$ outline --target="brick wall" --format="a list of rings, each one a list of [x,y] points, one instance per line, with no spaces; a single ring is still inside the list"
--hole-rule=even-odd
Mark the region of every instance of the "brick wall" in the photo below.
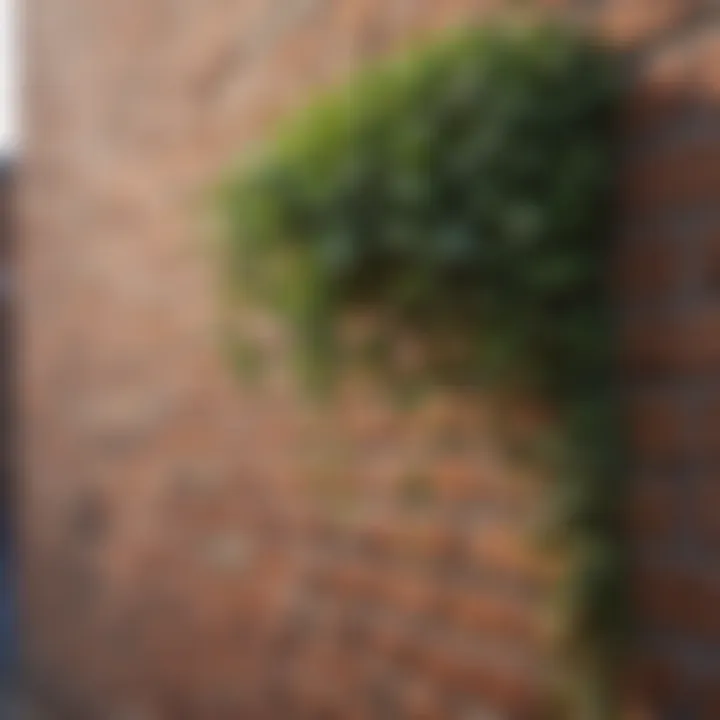
[[[527,718],[535,715],[548,653],[536,614],[552,572],[523,540],[535,506],[532,482],[503,463],[489,429],[478,436],[487,407],[440,395],[408,417],[391,410],[370,392],[350,394],[325,416],[301,402],[282,366],[263,392],[238,386],[217,352],[217,306],[201,193],[235,154],[248,149],[315,88],[341,78],[360,63],[448,25],[483,18],[503,3],[474,0],[105,0],[31,0],[27,13],[26,140],[23,172],[21,258],[22,536],[26,659],[37,689],[72,719],[249,720],[296,718]],[[627,55],[629,92],[625,109],[616,284],[621,311],[634,456],[631,516],[634,580],[640,605],[639,705],[652,718],[720,718],[720,578],[714,576],[720,517],[714,505],[720,390],[714,371],[720,358],[719,245],[720,151],[720,16],[711,0],[547,0],[546,7],[590,23]]]
[[[623,254],[622,281],[627,335],[625,347],[632,387],[629,400],[636,459],[632,515],[637,559],[635,581],[641,611],[642,645],[647,660],[649,691],[656,699],[659,717],[720,717],[720,649],[716,627],[720,587],[717,569],[719,510],[715,501],[718,452],[718,387],[716,375],[720,353],[720,311],[716,271],[720,182],[717,163],[720,74],[720,31],[711,8],[640,56],[626,125],[627,161],[623,183],[624,219],[621,230]]]

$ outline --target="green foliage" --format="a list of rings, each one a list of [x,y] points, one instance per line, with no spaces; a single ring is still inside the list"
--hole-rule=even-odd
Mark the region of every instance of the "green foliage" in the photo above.
[[[553,408],[562,432],[561,452],[553,452],[553,538],[568,548],[574,570],[561,594],[569,624],[565,636],[576,667],[589,667],[597,678],[614,663],[622,642],[622,568],[617,517],[623,483],[616,436],[609,314],[604,285],[608,254],[608,198],[612,166],[612,119],[617,91],[612,64],[602,49],[567,29],[545,26],[474,29],[375,68],[313,106],[222,187],[222,207],[228,223],[227,266],[234,287],[252,300],[266,304],[287,319],[309,380],[315,384],[332,376],[340,358],[351,352],[340,329],[348,318],[368,315],[376,320],[362,348],[352,348],[394,385],[410,377],[463,387],[497,383],[541,398]],[[408,365],[400,346],[409,339],[420,362]]]

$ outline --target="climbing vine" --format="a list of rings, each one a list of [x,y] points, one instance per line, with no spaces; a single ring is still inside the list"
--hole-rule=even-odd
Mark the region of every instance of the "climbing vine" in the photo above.
[[[294,333],[302,370],[311,385],[330,385],[343,357],[360,356],[390,385],[422,380],[457,387],[505,387],[539,399],[552,411],[552,428],[533,449],[551,469],[549,538],[563,551],[568,569],[557,595],[564,626],[561,645],[579,691],[569,717],[617,718],[612,706],[624,637],[623,568],[619,510],[623,489],[614,386],[610,312],[604,284],[610,247],[608,227],[609,191],[613,166],[612,125],[617,92],[613,64],[602,48],[567,28],[543,25],[472,29],[373,68],[295,117],[261,153],[222,184],[222,212],[227,224],[226,263],[233,288],[284,317]],[[342,330],[348,317],[374,318],[361,344],[349,342]],[[409,341],[420,360],[410,364],[398,346]]]

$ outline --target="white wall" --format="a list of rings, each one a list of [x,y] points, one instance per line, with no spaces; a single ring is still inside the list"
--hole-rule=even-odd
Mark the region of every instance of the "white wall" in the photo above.
[[[0,153],[4,153],[14,148],[17,141],[17,100],[16,96],[17,86],[16,77],[17,71],[16,44],[16,13],[18,0],[0,0]]]

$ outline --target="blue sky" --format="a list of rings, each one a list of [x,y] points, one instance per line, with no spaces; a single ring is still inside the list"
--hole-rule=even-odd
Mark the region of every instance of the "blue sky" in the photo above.
[[[16,120],[17,104],[15,95],[16,87],[17,62],[15,52],[15,7],[17,0],[0,0],[0,153],[4,153],[16,146],[17,138],[17,124]]]

